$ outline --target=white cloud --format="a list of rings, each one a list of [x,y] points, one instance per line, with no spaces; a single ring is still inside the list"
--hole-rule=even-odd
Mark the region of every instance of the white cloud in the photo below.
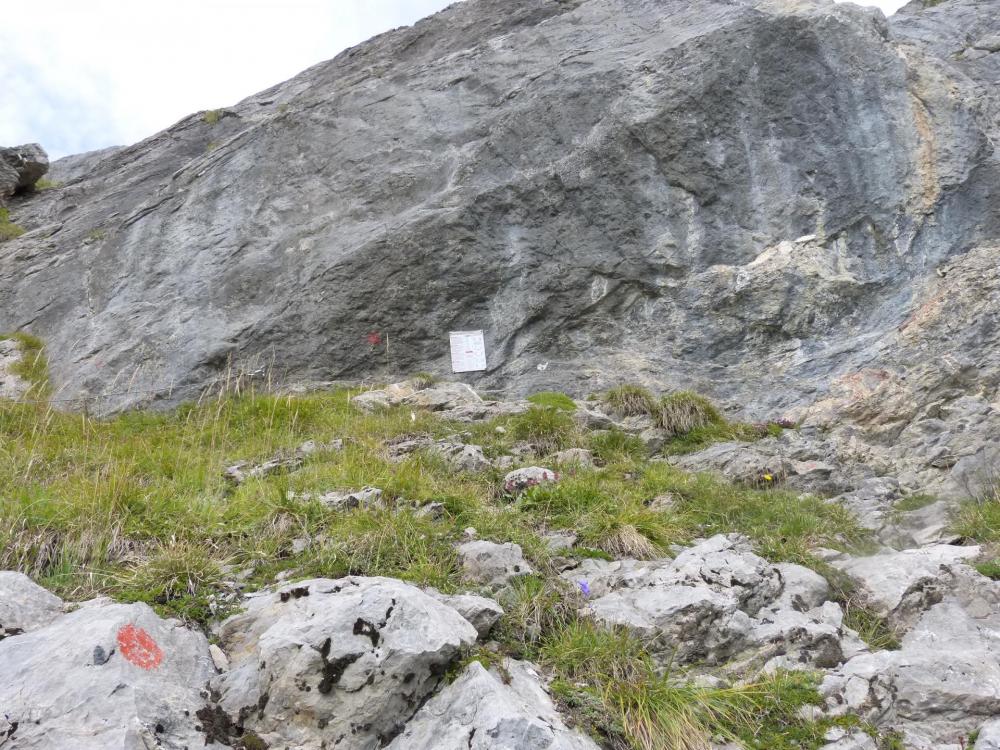
[[[13,3],[4,9],[0,35],[0,76],[4,89],[0,95],[0,145],[40,141],[53,157],[140,140],[193,112],[230,105],[374,35],[400,25],[407,25],[447,6],[452,0],[173,0],[168,4],[137,0],[38,0]],[[906,0],[874,0],[887,14],[902,5]]]

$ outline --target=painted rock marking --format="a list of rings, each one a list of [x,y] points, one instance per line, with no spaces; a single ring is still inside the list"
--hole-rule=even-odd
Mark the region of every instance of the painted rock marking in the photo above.
[[[150,635],[143,629],[130,624],[121,628],[117,635],[117,641],[120,652],[127,661],[145,670],[151,670],[156,668],[160,665],[163,655],[162,651]]]

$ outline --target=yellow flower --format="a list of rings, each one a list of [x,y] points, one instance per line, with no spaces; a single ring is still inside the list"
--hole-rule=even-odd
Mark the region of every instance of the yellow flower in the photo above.
[[[773,476],[770,474],[763,474],[763,479],[768,482],[773,481]]]

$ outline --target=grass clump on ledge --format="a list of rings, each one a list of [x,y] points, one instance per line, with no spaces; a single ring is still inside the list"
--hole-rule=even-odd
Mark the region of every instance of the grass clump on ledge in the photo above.
[[[656,409],[656,400],[648,389],[635,385],[625,384],[608,390],[603,397],[603,403],[607,405],[613,413],[622,417],[637,416],[645,414],[653,414]]]
[[[653,415],[656,426],[676,436],[688,433],[695,429],[725,424],[725,421],[714,405],[706,398],[690,391],[680,391],[662,397]]]
[[[574,413],[577,409],[576,403],[568,395],[558,392],[539,392],[528,397],[527,401],[538,406]]]
[[[561,450],[570,446],[575,436],[576,426],[570,414],[566,411],[551,407],[534,405],[526,411],[511,418],[508,424],[509,432],[513,439],[530,443],[536,446],[536,450],[542,455]]]
[[[0,206],[0,242],[10,240],[19,237],[25,233],[24,228],[10,221],[9,209]]]
[[[206,124],[214,126],[222,119],[223,111],[219,109],[212,109],[204,112],[202,119]]]

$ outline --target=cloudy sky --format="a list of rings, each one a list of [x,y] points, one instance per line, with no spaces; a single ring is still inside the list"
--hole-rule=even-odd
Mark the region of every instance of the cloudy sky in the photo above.
[[[452,0],[173,0],[169,3],[153,3],[146,0],[37,0],[5,3],[0,30],[0,146],[40,141],[52,157],[137,141],[196,111],[227,106],[383,31],[413,22],[447,6]],[[871,0],[888,14],[904,4],[905,0]]]

